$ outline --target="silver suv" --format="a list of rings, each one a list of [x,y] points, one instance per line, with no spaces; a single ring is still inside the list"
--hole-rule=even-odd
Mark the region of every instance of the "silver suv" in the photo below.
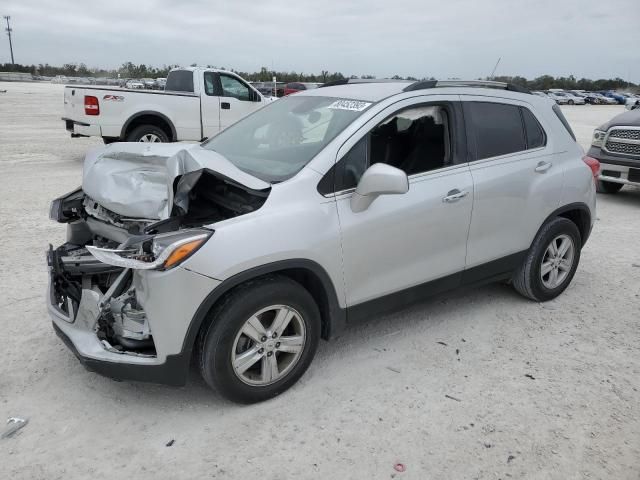
[[[251,403],[273,397],[293,385],[310,365],[320,339],[335,337],[348,322],[395,309],[457,287],[493,281],[510,281],[521,294],[537,302],[553,299],[570,284],[595,219],[595,185],[598,162],[583,155],[567,122],[554,102],[504,84],[481,82],[344,82],[292,95],[272,103],[200,145],[115,143],[86,155],[82,188],[52,202],[51,218],[68,224],[67,243],[49,251],[50,286],[49,307],[56,332],[89,370],[118,378],[183,385],[193,357],[207,383],[234,401]]]

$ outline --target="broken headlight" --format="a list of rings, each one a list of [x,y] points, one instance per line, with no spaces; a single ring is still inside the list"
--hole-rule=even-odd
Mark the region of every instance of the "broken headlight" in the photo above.
[[[146,239],[138,244],[134,244],[118,249],[110,249],[86,246],[87,250],[97,259],[104,263],[125,268],[148,270],[152,269],[165,270],[175,267],[195,253],[208,239],[214,231],[203,229],[192,229],[156,235],[153,239]]]

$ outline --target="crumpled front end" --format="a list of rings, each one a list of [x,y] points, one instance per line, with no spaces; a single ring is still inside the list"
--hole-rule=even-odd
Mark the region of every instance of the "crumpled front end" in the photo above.
[[[181,267],[182,262],[194,255],[215,233],[212,226],[217,222],[253,212],[265,204],[271,186],[239,170],[222,157],[198,146],[155,146],[151,149],[143,144],[116,144],[110,148],[90,152],[85,160],[83,187],[52,201],[50,219],[67,224],[67,242],[56,248],[50,246],[47,256],[50,274],[49,309],[57,332],[86,366],[111,376],[166,383],[178,383],[164,370],[177,363],[185,373],[191,346],[185,341],[192,318],[207,296],[221,282]]]
[[[113,266],[100,262],[83,248],[67,244],[48,252],[50,275],[48,308],[56,331],[85,366],[91,370],[115,378],[179,385],[184,383],[188,369],[191,346],[184,343],[191,320],[206,297],[218,285],[218,281],[179,267],[166,271],[138,270]]]

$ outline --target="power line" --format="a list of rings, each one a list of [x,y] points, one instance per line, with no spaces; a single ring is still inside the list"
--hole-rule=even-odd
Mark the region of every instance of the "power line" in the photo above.
[[[9,38],[10,49],[11,55],[11,59],[12,65],[15,64],[12,46],[12,41],[11,34],[12,30],[9,23],[10,17],[11,16],[4,16],[4,20],[5,19],[7,24],[7,28],[5,29]]]

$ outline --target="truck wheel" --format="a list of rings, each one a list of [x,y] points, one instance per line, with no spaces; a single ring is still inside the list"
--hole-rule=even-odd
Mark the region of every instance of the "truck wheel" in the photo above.
[[[166,133],[160,128],[153,125],[142,125],[137,127],[128,134],[126,138],[126,142],[137,142],[160,143],[166,143],[170,141]]]
[[[623,184],[613,182],[601,181],[597,181],[597,192],[602,193],[610,194],[614,194],[619,192],[623,186]]]
[[[299,379],[309,366],[315,354],[321,333],[321,322],[318,307],[309,292],[298,283],[286,277],[273,276],[241,285],[232,291],[210,315],[211,322],[207,330],[199,337],[199,363],[202,376],[208,385],[229,399],[241,403],[254,403],[271,398],[285,391]]]
[[[577,226],[569,219],[557,217],[543,226],[537,235],[522,264],[515,272],[512,279],[514,288],[521,294],[526,297],[539,302],[551,300],[561,294],[567,287],[573,278],[579,262],[581,247],[581,237]]]

